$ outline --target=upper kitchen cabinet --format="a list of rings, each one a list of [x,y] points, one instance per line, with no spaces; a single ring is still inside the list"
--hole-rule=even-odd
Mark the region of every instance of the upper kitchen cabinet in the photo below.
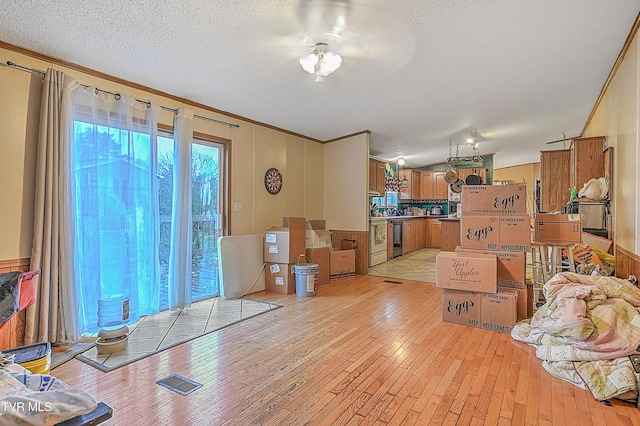
[[[401,169],[398,173],[399,178],[401,183],[400,195],[400,199],[408,200],[421,198],[420,188],[421,188],[420,176],[420,172],[414,170],[408,169]]]
[[[571,157],[570,164],[570,187],[574,187],[579,191],[587,181],[593,178],[597,179],[603,176],[603,165],[604,137],[592,137],[590,138],[581,138],[572,140],[570,150]]]
[[[566,205],[570,198],[571,178],[570,179],[571,150],[554,150],[552,151],[541,151],[541,180],[540,184],[541,188],[540,208],[541,212],[552,212],[561,210]]]
[[[448,199],[448,185],[444,178],[446,171],[422,171],[420,174],[420,186],[419,190],[420,196],[413,198],[424,199]]]
[[[401,169],[399,172],[399,178],[401,183],[401,187],[400,191],[399,198],[405,200],[409,200],[413,198],[412,195],[413,193],[412,188],[413,178],[412,174],[412,170],[408,169]]]
[[[438,199],[448,199],[448,185],[445,180],[445,176],[446,172],[444,171],[439,171],[435,172],[432,172],[433,198]]]
[[[428,171],[423,171],[419,173],[420,179],[420,187],[419,196],[413,197],[419,199],[429,199],[433,198],[432,172]]]
[[[369,158],[369,191],[377,192],[381,195],[385,193],[385,183],[386,163],[382,161],[373,158]]]

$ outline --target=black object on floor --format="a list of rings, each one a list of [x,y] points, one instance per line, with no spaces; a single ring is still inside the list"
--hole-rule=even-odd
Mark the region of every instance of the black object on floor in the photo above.
[[[171,390],[184,396],[189,394],[204,385],[196,382],[179,375],[174,374],[162,379],[157,381],[156,383]]]
[[[387,280],[383,280],[383,282],[385,282],[395,284],[403,284],[403,282],[397,281]]]

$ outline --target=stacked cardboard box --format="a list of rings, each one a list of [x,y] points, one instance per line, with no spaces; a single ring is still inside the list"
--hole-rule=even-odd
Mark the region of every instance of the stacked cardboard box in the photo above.
[[[265,287],[267,291],[283,294],[292,294],[296,292],[295,277],[292,266],[299,261],[300,256],[302,255],[300,262],[304,262],[305,250],[305,241],[306,229],[305,218],[301,217],[284,217],[282,227],[272,227],[265,232],[264,251],[264,260],[266,264],[266,278]]]
[[[443,288],[443,320],[508,333],[518,319],[526,318],[532,314],[531,285],[526,279],[526,253],[531,247],[531,220],[526,209],[526,185],[465,185],[462,192],[461,245],[454,253],[441,252],[437,257],[437,286]]]
[[[326,228],[326,222],[322,220],[312,220],[306,221],[304,217],[283,217],[283,226],[270,228],[265,232],[264,247],[264,260],[266,268],[266,278],[265,287],[267,291],[283,294],[292,294],[296,292],[295,277],[293,266],[297,263],[313,263],[318,265],[317,285],[327,284],[331,279],[355,275],[355,249],[349,240],[342,241],[340,250],[334,250],[332,246],[331,233]]]

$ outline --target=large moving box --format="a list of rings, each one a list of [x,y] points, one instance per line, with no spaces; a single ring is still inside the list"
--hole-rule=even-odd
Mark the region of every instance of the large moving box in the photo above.
[[[468,249],[457,247],[455,253],[472,255],[477,254],[494,254],[497,258],[497,282],[498,286],[517,288],[525,288],[526,272],[526,261],[527,253],[525,252],[488,250]]]
[[[442,251],[436,255],[436,286],[441,288],[494,293],[497,291],[497,260],[495,255],[475,254],[477,255],[464,255],[446,251]]]
[[[462,188],[462,214],[470,213],[474,214],[495,215],[523,215],[527,214],[526,194],[526,185],[464,185]]]
[[[305,248],[314,248],[331,247],[331,232],[326,229],[326,220],[310,220],[306,222],[306,227]]]
[[[329,283],[330,279],[330,270],[329,266],[330,262],[330,247],[325,247],[321,248],[306,248],[306,256],[310,263],[318,264],[318,275],[317,284],[321,285]]]
[[[500,289],[497,294],[483,293],[481,299],[481,328],[506,333],[510,333],[517,320],[517,302],[518,294],[511,290],[504,290]]]
[[[296,293],[295,276],[292,270],[292,264],[284,263],[266,263],[265,288],[268,291],[283,294],[291,294]]]
[[[336,250],[330,251],[330,260],[329,264],[330,268],[330,279],[354,276],[355,274],[355,249],[348,250]]]
[[[463,214],[461,218],[461,247],[473,249],[482,249],[506,251],[529,251],[531,248],[531,221],[529,215],[514,215],[496,216],[469,214]]]
[[[481,311],[481,293],[449,289],[442,288],[442,321],[475,327],[480,327]]]
[[[537,213],[534,220],[535,238],[536,242],[544,242],[568,245],[581,242],[582,238],[582,215],[578,214],[545,214]]]
[[[305,254],[305,234],[306,228],[305,223],[305,219],[301,217],[285,217],[283,220],[283,227],[272,227],[265,232],[264,261],[274,263],[293,263],[297,262],[299,257]]]

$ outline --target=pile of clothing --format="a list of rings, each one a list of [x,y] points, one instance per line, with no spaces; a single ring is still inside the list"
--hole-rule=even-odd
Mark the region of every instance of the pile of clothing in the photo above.
[[[583,275],[563,271],[546,282],[543,289],[546,301],[534,314],[532,318],[518,322],[510,333],[514,339],[528,344],[536,348],[536,356],[542,360],[544,369],[551,374],[590,391],[597,400],[619,399],[634,400],[638,397],[638,376],[628,356],[637,352],[640,341],[640,289],[628,280],[607,276]]]

